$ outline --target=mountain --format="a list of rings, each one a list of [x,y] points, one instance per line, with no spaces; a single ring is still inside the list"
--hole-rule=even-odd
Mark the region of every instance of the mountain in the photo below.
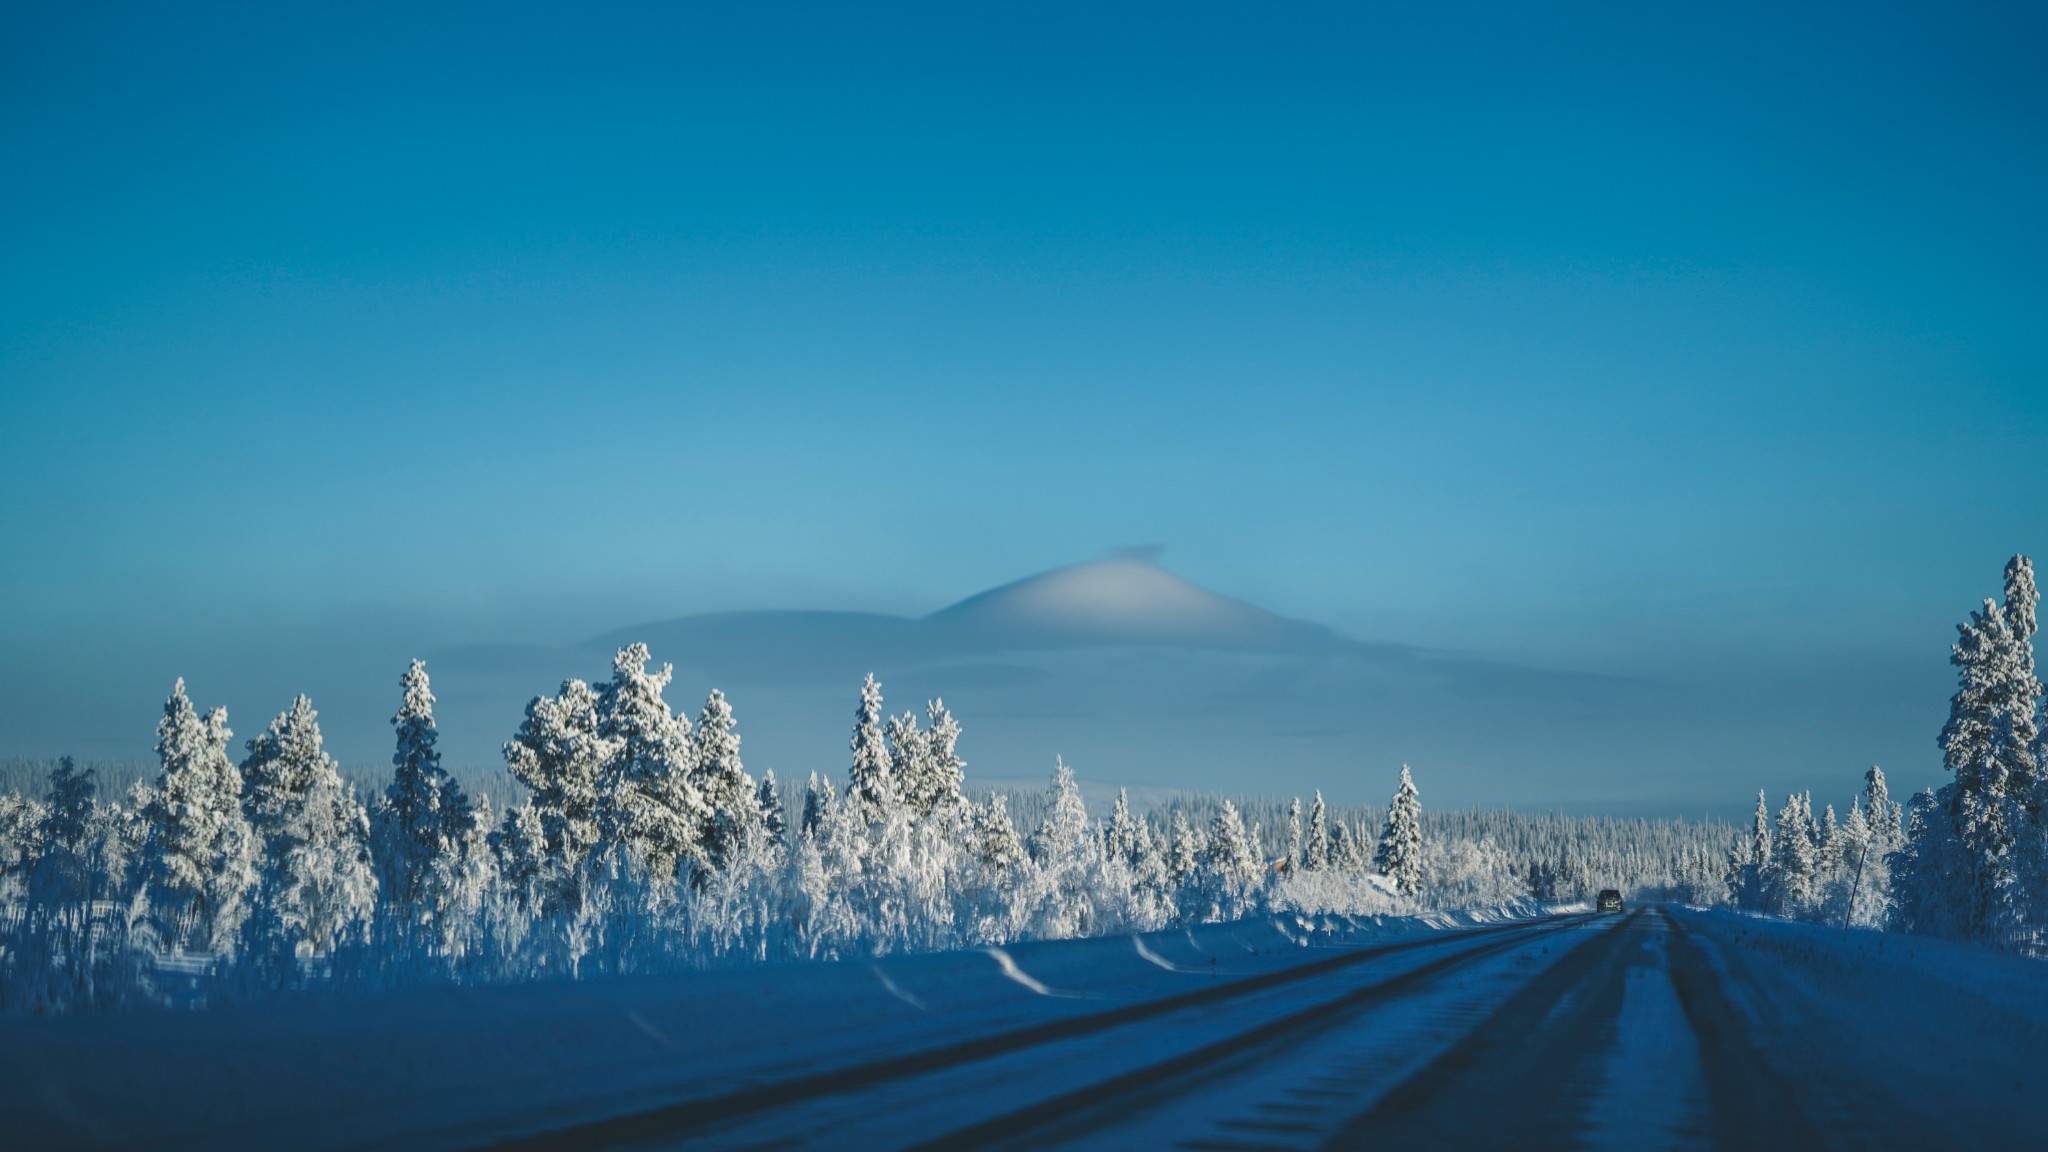
[[[1025,671],[1002,660],[1020,653],[1131,646],[1306,653],[1333,648],[1342,643],[1322,626],[1287,619],[1201,588],[1144,559],[1113,557],[1054,569],[973,596],[922,618],[866,613],[811,611],[757,611],[702,614],[622,628],[588,640],[579,648],[607,653],[634,641],[647,642],[659,659],[707,671],[737,683],[842,684],[867,672],[977,661],[972,673],[980,679]]]
[[[802,610],[707,613],[625,627],[561,649],[503,644],[441,651],[428,657],[447,717],[443,744],[456,758],[488,763],[534,693],[553,691],[565,677],[604,678],[617,647],[645,641],[656,662],[676,665],[672,704],[685,709],[712,687],[726,689],[741,717],[749,764],[795,780],[812,770],[843,773],[848,726],[862,676],[881,678],[893,713],[942,695],[963,720],[971,777],[1035,779],[1059,752],[1097,783],[1184,787],[1322,788],[1350,799],[1378,798],[1389,770],[1408,760],[1463,777],[1449,797],[1528,803],[1544,795],[1529,770],[1542,762],[1580,764],[1595,747],[1614,773],[1598,786],[1609,797],[1629,794],[1635,763],[1669,731],[1650,721],[1670,710],[1649,686],[1610,677],[1521,666],[1470,655],[1358,640],[1203,589],[1142,556],[1122,555],[1057,568],[978,593],[925,616]]]
[[[1054,569],[975,595],[922,619],[925,631],[948,638],[956,647],[996,650],[1133,645],[1250,650],[1310,649],[1332,643],[1333,635],[1321,626],[1290,620],[1201,588],[1143,559],[1115,557]]]

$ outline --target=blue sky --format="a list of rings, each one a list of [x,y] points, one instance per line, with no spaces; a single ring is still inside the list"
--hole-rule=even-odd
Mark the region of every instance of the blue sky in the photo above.
[[[296,691],[433,646],[499,640],[561,644],[636,621],[736,608],[853,608],[917,614],[1025,574],[1146,542],[1196,584],[1349,634],[1548,668],[1654,679],[1700,695],[1703,754],[1643,766],[1651,781],[1707,773],[1730,789],[1852,776],[1871,760],[1932,783],[1949,633],[2013,552],[2048,549],[2043,74],[2039,10],[1754,5],[1709,10],[1141,6],[606,8],[11,7],[0,20],[0,597],[0,752],[141,754],[170,675],[235,705],[245,735]],[[1792,750],[1774,747],[1750,704],[1813,693],[1842,701]],[[374,761],[377,715],[337,750]],[[1406,749],[1357,747],[1357,760],[1405,759]]]

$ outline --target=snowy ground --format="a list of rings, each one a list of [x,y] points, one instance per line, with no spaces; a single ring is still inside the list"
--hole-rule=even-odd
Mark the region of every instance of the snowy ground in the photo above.
[[[266,1009],[0,1023],[0,1108],[13,1146],[194,1148],[1035,1147],[1266,1149],[1332,1147],[2041,1147],[2048,1085],[2048,966],[1931,942],[1712,914],[1648,909],[1623,917],[1478,915],[1439,921],[1262,921],[1144,937],[1023,945],[1007,950],[649,979],[288,1002]]]

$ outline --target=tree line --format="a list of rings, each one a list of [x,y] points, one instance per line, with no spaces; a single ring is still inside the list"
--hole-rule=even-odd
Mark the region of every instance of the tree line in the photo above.
[[[1728,883],[1732,900],[1743,908],[1795,917],[1966,939],[2034,954],[2048,950],[2048,749],[2041,723],[2042,686],[2033,653],[2039,595],[2031,560],[2019,554],[2006,563],[2002,598],[1988,599],[1960,625],[1950,658],[1959,682],[1937,742],[1950,779],[1938,788],[1914,795],[1904,809],[1890,798],[1882,769],[1870,768],[1860,797],[1839,821],[1832,805],[1816,820],[1810,794],[1792,794],[1773,819],[1760,792],[1752,830],[1729,854]]]

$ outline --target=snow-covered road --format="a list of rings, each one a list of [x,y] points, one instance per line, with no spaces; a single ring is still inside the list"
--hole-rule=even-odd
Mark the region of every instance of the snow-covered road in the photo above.
[[[814,1148],[1489,1148],[2048,1147],[2048,966],[1943,943],[1655,907],[1620,916],[1561,915],[1457,925],[1258,922],[1149,937],[1026,945],[1003,952],[460,993],[435,990],[244,1012],[11,1022],[0,1030],[0,1113],[25,1147]]]

